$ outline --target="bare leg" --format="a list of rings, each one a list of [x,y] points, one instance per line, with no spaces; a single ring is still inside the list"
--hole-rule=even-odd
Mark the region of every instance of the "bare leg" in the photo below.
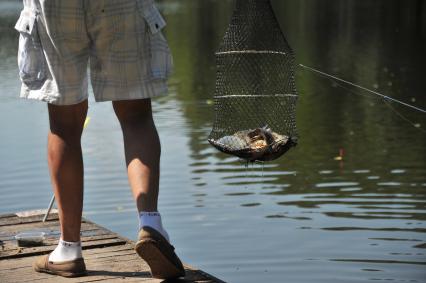
[[[79,104],[68,106],[58,106],[50,104],[48,106],[50,125],[50,131],[48,135],[48,162],[52,184],[59,210],[59,214],[61,229],[61,236],[64,241],[75,242],[80,240],[80,234],[83,200],[83,161],[80,141],[88,106],[87,100]]]
[[[126,161],[129,181],[139,212],[144,211],[157,211],[157,207],[159,188],[159,168],[161,149],[159,138],[153,119],[150,99],[143,100],[123,101],[113,102],[115,112],[120,122],[123,133]],[[135,246],[135,250],[140,257],[150,266],[152,277],[164,279],[181,277],[185,275],[185,270],[180,260],[174,251],[174,247],[169,244],[168,236],[162,227],[159,215],[155,215],[148,216],[149,219],[156,218],[156,222],[151,222],[158,227],[151,230],[149,226],[144,226],[143,214],[140,220],[141,229],[138,235],[138,240]]]
[[[157,211],[157,207],[159,188],[159,169],[161,149],[159,137],[152,116],[151,99],[142,99],[140,100],[114,101],[113,106],[116,114],[121,126],[123,134],[126,162],[128,173],[128,177],[134,199],[136,200],[138,211]]]

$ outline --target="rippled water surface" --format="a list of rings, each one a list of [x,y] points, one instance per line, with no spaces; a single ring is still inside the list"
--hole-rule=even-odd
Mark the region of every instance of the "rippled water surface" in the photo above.
[[[212,98],[215,77],[214,52],[227,25],[233,5],[233,1],[211,1],[172,0],[160,2],[160,7],[168,22],[165,33],[170,43],[175,60],[176,71],[170,82],[170,95],[154,100],[155,117],[162,143],[160,210],[174,245],[184,261],[199,267],[228,282],[426,282],[426,198],[426,116],[394,104],[389,107],[383,102],[351,88],[346,88],[302,70],[298,71],[296,79],[300,96],[297,115],[300,144],[279,160],[264,164],[253,164],[247,167],[235,158],[219,153],[206,142],[213,118]],[[326,6],[322,1],[282,1],[274,0],[273,4],[283,30],[296,53],[298,62],[316,67],[426,109],[426,84],[424,70],[426,59],[426,8],[423,1],[328,1]],[[15,60],[17,36],[13,29],[21,4],[14,1],[0,1],[0,8],[0,194],[0,213],[47,207],[51,194],[46,157],[47,112],[44,103],[18,100],[19,86]],[[96,104],[91,97],[89,113],[91,120],[83,136],[85,171],[85,200],[84,213],[86,217],[132,239],[136,238],[137,220],[126,177],[121,133],[110,103]],[[343,161],[334,160],[340,149],[344,150]]]

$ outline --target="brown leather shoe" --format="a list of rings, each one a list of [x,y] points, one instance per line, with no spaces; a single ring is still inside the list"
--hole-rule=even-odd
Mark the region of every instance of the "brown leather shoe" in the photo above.
[[[174,247],[156,230],[148,226],[141,227],[138,237],[138,242],[136,243],[135,250],[141,258],[145,260],[151,269],[151,274],[154,278],[165,279],[171,279],[185,276],[185,270],[180,260],[174,251]]]
[[[79,258],[71,261],[67,261],[55,263],[49,261],[49,255],[45,255],[36,259],[33,265],[34,270],[37,272],[42,272],[61,276],[66,277],[74,277],[83,276],[87,274],[85,263],[83,258]]]

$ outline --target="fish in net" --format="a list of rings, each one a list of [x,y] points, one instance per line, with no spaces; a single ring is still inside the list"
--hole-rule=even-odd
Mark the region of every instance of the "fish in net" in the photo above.
[[[269,0],[237,0],[230,24],[216,55],[217,72],[214,99],[214,109],[215,117],[212,130],[208,138],[209,143],[221,151],[249,161],[270,161],[278,158],[297,144],[296,115],[296,104],[298,96],[295,84],[294,55],[281,30]]]

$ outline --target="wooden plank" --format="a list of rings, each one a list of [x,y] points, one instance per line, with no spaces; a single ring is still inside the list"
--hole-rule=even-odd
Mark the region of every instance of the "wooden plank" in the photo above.
[[[17,248],[14,250],[5,251],[0,254],[0,260],[15,258],[40,255],[45,254],[51,252],[54,248],[54,246],[40,246],[42,247],[24,248]],[[81,244],[83,249],[89,249],[115,245],[122,245],[126,243],[126,241],[120,238],[114,237],[114,238],[89,241]]]
[[[0,252],[0,282],[60,282],[148,282],[153,283],[165,281],[151,278],[148,265],[135,253],[133,242],[90,221],[82,220],[82,239],[83,253],[88,271],[88,276],[68,279],[43,273],[34,272],[32,266],[37,256],[48,253],[55,248],[59,235],[59,224],[57,215],[53,214],[51,221],[41,222],[42,215],[34,215],[27,213],[20,217],[15,214],[0,215],[0,238],[3,242],[3,248]],[[16,233],[38,229],[49,231],[43,246],[18,249],[14,237]],[[177,282],[217,283],[222,281],[202,271],[188,265],[184,264],[187,276]]]
[[[52,221],[42,222],[41,221],[35,222],[25,222],[2,226],[0,228],[0,236],[4,236],[13,233],[17,233],[32,230],[38,230],[42,231],[46,230],[59,231],[59,223],[56,219]],[[92,223],[87,223],[86,221],[82,221],[82,230],[95,229],[103,228],[99,226]]]
[[[103,229],[91,229],[89,230],[82,230],[81,235],[81,237],[83,240],[87,238],[92,237],[106,235],[114,235],[118,237],[120,236],[112,233]],[[43,242],[44,245],[48,245],[52,242],[56,244],[58,241],[60,235],[59,231],[48,232],[48,230],[46,235],[45,233],[45,239]],[[3,242],[3,246],[10,245],[15,245],[18,243],[17,242],[15,238],[16,232],[0,238]]]
[[[133,245],[129,244],[125,244],[123,245],[111,246],[102,248],[98,248],[86,250],[83,251],[83,253],[85,260],[100,259],[115,256],[133,254],[135,253],[133,247]],[[2,269],[3,270],[26,267],[31,267],[35,257],[23,257],[12,260],[8,260],[0,261],[0,273]]]
[[[86,227],[81,230],[81,236],[84,237],[102,235],[106,234],[110,234],[111,232],[101,228],[100,227],[96,228],[88,227]],[[15,236],[17,233],[12,233],[10,232],[1,234],[1,231],[0,234],[0,240],[4,242],[4,243],[9,242],[14,242],[16,241]],[[57,240],[60,235],[60,231],[51,229],[50,230],[46,229],[42,229],[44,230],[42,231],[46,233],[45,237],[47,240],[51,239],[55,239]]]
[[[0,275],[3,279],[12,281],[17,279],[15,274],[19,274],[20,277],[30,277],[31,280],[19,282],[29,282],[33,281],[50,282],[86,282],[110,280],[117,277],[120,277],[120,281],[127,282],[132,278],[152,280],[148,271],[148,267],[134,252],[131,254],[123,254],[101,260],[95,257],[89,257],[85,258],[87,266],[89,272],[88,277],[73,279],[65,279],[65,281],[58,277],[45,274],[34,273],[30,267],[28,258],[25,258],[27,265],[21,265],[18,267],[9,269],[10,272],[4,276],[0,270]],[[187,276],[185,282],[219,282],[211,280],[201,272],[186,265]]]
[[[19,248],[16,243],[16,241],[6,241],[3,249],[0,255],[0,260],[2,256],[2,255],[7,254],[6,253],[15,251],[15,252],[19,249],[21,249],[21,251],[30,249],[34,251],[35,250],[39,249],[48,250],[49,248],[52,250],[55,248],[58,242],[58,239],[48,238],[50,239],[45,239],[42,246],[37,247],[25,248]],[[120,239],[120,237],[116,235],[112,235],[108,233],[104,233],[104,234],[93,236],[85,236],[81,237],[83,247],[84,249],[88,242],[92,242],[98,240],[116,239]]]
[[[0,218],[0,227],[3,226],[8,226],[12,225],[28,223],[41,222],[43,218],[43,215],[35,215],[27,217],[19,217],[15,214],[14,216],[10,217]],[[58,220],[58,214],[50,214],[49,217],[46,222]]]
[[[18,221],[12,221],[10,226],[2,226],[1,236],[4,240],[2,249],[0,252],[0,259],[11,258],[15,258],[32,255],[38,255],[47,253],[54,249],[57,242],[57,236],[59,235],[58,221],[38,222]],[[125,243],[126,239],[121,238],[118,234],[112,232],[91,222],[83,221],[81,229],[82,231],[82,243],[83,249],[101,247],[107,245],[116,245]],[[48,235],[44,241],[44,245],[39,247],[23,248],[17,247],[14,237],[17,233],[31,230],[42,230],[48,233],[54,233],[56,237],[52,237]],[[33,219],[34,216],[28,217]],[[84,236],[88,234],[92,236]]]
[[[15,214],[17,213],[7,213],[9,214],[4,214],[0,215],[0,220],[7,218],[14,217],[18,216]]]

